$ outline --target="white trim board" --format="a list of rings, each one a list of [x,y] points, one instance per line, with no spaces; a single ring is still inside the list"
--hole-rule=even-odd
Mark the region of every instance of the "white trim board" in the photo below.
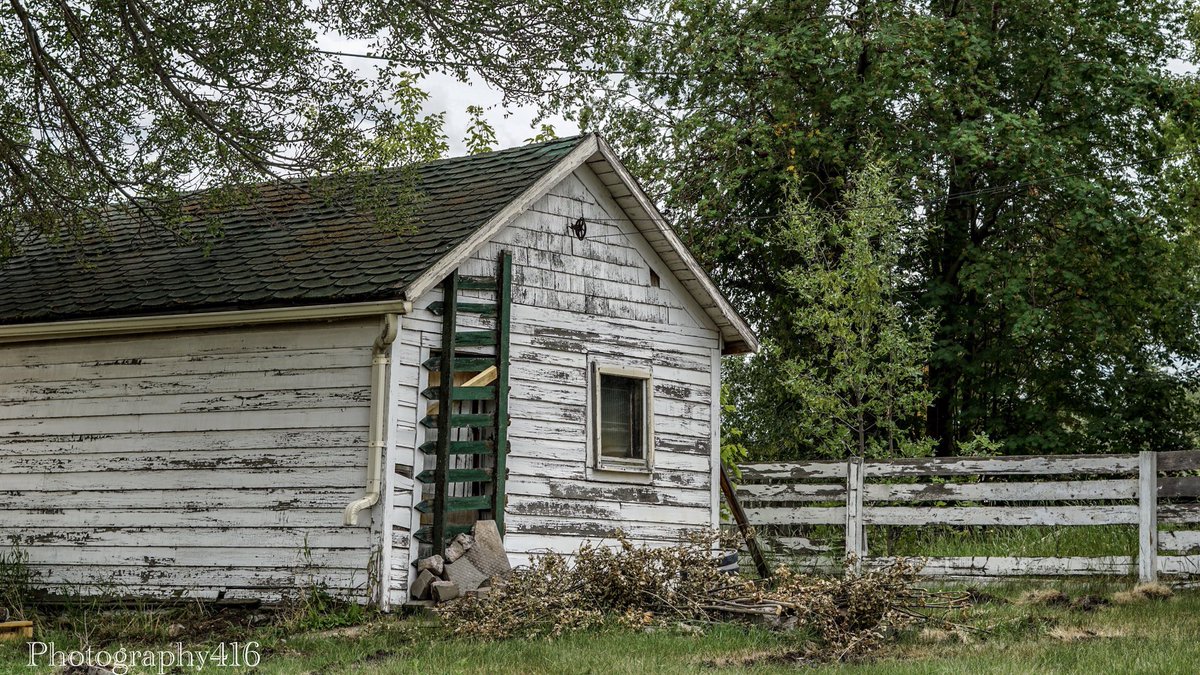
[[[412,309],[412,302],[397,300],[317,305],[247,310],[238,310],[130,317],[43,322],[24,324],[0,325],[0,344],[7,343],[174,331],[321,320],[332,320],[388,314],[409,314]]]

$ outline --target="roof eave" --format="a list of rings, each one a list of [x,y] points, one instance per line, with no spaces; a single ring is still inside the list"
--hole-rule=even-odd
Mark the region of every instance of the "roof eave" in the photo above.
[[[134,334],[282,323],[357,318],[393,314],[409,314],[413,304],[405,300],[392,299],[378,301],[295,306],[260,309],[236,310],[110,318],[101,318],[0,325],[0,344],[37,341],[97,337],[111,335]]]

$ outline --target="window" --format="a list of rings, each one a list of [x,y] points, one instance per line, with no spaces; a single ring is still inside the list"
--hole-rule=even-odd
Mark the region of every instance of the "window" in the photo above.
[[[621,368],[596,366],[594,373],[593,398],[593,446],[597,468],[606,469],[647,471],[652,465],[653,445],[651,375],[646,372]]]

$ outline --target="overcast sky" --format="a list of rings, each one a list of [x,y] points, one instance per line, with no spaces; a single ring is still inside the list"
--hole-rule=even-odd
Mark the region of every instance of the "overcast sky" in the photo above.
[[[538,131],[532,127],[537,112],[535,106],[504,107],[500,93],[479,81],[464,83],[448,75],[434,74],[422,81],[422,88],[431,95],[425,107],[425,113],[445,112],[445,130],[449,144],[449,157],[466,154],[464,139],[469,122],[466,111],[468,106],[479,105],[486,109],[485,119],[496,129],[498,149],[522,145]],[[333,35],[324,35],[317,40],[321,49],[350,53],[369,53],[369,42],[349,40]],[[569,136],[580,132],[577,125],[560,117],[553,117],[544,121],[553,126],[558,136]],[[346,64],[360,70],[370,77],[374,72],[373,61],[366,59],[339,57]]]

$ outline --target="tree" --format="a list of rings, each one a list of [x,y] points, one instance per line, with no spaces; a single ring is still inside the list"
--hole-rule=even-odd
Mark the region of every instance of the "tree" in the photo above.
[[[771,225],[783,210],[790,183],[818,209],[836,209],[848,187],[847,178],[864,165],[868,143],[903,178],[897,188],[909,218],[927,233],[924,247],[903,261],[909,313],[932,312],[936,327],[928,377],[933,396],[926,429],[945,455],[980,431],[1004,440],[1007,451],[1059,452],[1170,445],[1187,441],[1196,425],[1197,409],[1180,404],[1194,385],[1189,364],[1200,357],[1198,253],[1200,88],[1196,77],[1172,71],[1174,61],[1195,55],[1196,9],[1185,0],[1021,0],[1003,3],[964,0],[821,2],[682,0],[663,10],[643,9],[648,18],[608,66],[628,74],[580,106],[560,99],[587,126],[604,130],[684,230],[686,239],[749,319],[790,359],[815,347],[788,319],[797,311],[786,273],[797,265],[797,251],[780,243]],[[768,378],[731,385],[773,405],[795,407],[797,399]],[[810,450],[756,425],[773,423],[762,414],[745,425],[747,438],[771,438],[793,455]]]
[[[348,172],[355,169],[397,165],[438,155],[443,149],[440,116],[420,113],[426,94],[418,87],[419,76],[438,70],[466,79],[472,73],[513,100],[527,100],[557,86],[559,65],[576,66],[602,44],[596,36],[620,35],[624,24],[621,0],[603,0],[583,15],[561,0],[435,3],[418,0],[402,8],[387,2],[268,0],[106,0],[84,3],[73,0],[3,0],[0,4],[0,260],[28,237],[66,238],[94,229],[105,208],[125,208],[167,226],[185,217],[170,209],[180,191],[216,186],[210,199],[232,199],[240,186],[272,178]],[[382,59],[372,76],[317,48],[322,32],[368,42],[360,49]]]
[[[927,316],[908,317],[901,303],[904,283],[901,256],[920,244],[920,232],[904,231],[906,220],[892,193],[891,177],[879,163],[869,163],[849,180],[842,204],[833,210],[818,209],[800,194],[797,182],[786,185],[779,240],[797,257],[797,266],[785,272],[784,279],[792,294],[792,330],[814,348],[803,354],[793,354],[781,363],[782,384],[799,402],[799,413],[810,436],[802,441],[821,455],[833,457],[857,456],[888,457],[927,454],[930,445],[924,434],[924,415],[930,399],[923,377],[930,351],[931,327]]]

